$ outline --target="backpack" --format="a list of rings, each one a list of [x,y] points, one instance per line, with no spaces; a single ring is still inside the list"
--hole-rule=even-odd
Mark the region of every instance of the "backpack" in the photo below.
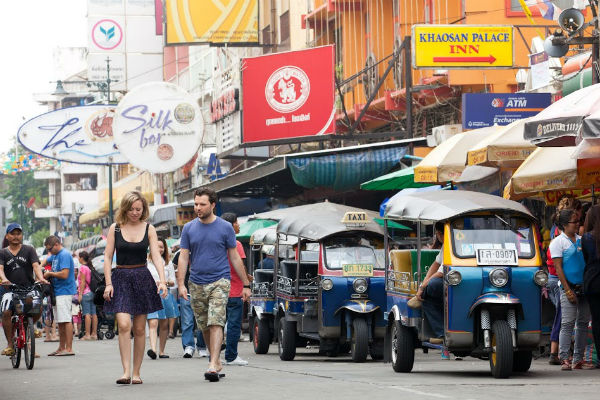
[[[93,266],[89,267],[90,271],[90,278],[89,287],[91,291],[95,293],[98,287],[98,286],[102,285],[103,279],[103,278],[96,270]]]

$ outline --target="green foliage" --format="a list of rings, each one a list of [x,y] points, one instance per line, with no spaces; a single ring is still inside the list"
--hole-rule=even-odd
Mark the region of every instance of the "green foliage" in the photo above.
[[[45,228],[34,232],[31,236],[31,241],[33,246],[37,248],[38,247],[42,247],[45,240],[50,234],[49,230]]]
[[[92,227],[86,226],[86,227],[82,229],[79,233],[79,238],[81,239],[85,239],[102,233],[102,229],[100,226]]]
[[[0,196],[10,201],[11,203],[12,221],[18,222],[23,226],[25,237],[28,237],[33,234],[46,228],[48,223],[47,219],[35,219],[33,207],[28,209],[26,206],[29,200],[34,196],[36,204],[48,204],[48,183],[44,180],[34,180],[34,171],[26,171],[4,177],[4,183],[0,192]],[[25,149],[19,146],[19,154],[29,154]],[[7,152],[10,154],[14,153],[14,146]]]

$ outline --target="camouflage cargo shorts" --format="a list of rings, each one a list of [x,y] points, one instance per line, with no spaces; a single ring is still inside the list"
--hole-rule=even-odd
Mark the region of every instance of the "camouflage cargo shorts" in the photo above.
[[[228,301],[230,289],[230,281],[223,278],[218,281],[202,285],[196,284],[190,281],[189,286],[191,298],[190,302],[195,316],[198,327],[202,330],[206,330],[208,326],[217,325],[224,327],[226,322],[226,309]]]

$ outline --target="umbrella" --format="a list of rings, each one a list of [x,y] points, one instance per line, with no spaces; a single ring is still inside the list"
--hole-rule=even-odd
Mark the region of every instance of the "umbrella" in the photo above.
[[[524,138],[529,141],[538,146],[574,146],[576,138],[582,126],[584,119],[592,114],[600,111],[600,84],[596,84],[578,90],[560,99],[549,106],[525,123],[524,134]]]
[[[361,184],[360,188],[364,190],[401,190],[407,188],[413,188],[426,187],[432,185],[429,183],[416,183],[414,180],[414,167],[409,167],[386,174]]]
[[[388,223],[388,228],[391,228],[403,230],[412,230],[411,228],[407,227],[406,226],[394,221],[389,220]],[[384,220],[380,218],[374,218],[374,221],[381,226],[384,226]]]
[[[274,225],[276,225],[276,221],[264,219],[253,219],[241,224],[240,227],[240,232],[235,236],[239,240],[249,240],[250,237],[256,230]]]
[[[451,181],[458,179],[465,168],[468,150],[489,136],[497,132],[499,126],[493,126],[478,129],[454,135],[439,145],[428,154],[415,168],[415,182],[441,183]]]
[[[523,135],[524,125],[532,118],[527,118],[515,121],[508,125],[502,127],[495,133],[482,140],[470,149],[467,154],[467,161],[469,166],[474,165],[480,165],[492,167],[505,166],[512,167],[516,167],[532,153],[537,148],[529,141],[524,139]]]

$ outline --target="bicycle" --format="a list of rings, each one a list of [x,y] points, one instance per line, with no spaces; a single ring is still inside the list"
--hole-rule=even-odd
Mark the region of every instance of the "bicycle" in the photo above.
[[[21,351],[23,350],[27,369],[31,370],[34,366],[35,354],[35,337],[33,315],[41,313],[41,306],[42,302],[41,291],[41,286],[38,282],[31,287],[25,287],[13,284],[9,286],[13,294],[13,300],[15,312],[12,317],[13,331],[13,353],[11,357],[11,362],[14,369],[19,368],[21,359]]]

